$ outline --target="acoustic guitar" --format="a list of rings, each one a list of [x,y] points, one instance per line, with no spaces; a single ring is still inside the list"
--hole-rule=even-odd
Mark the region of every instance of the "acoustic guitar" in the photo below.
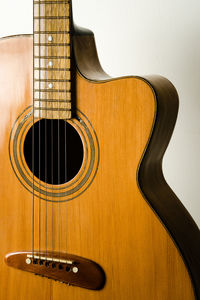
[[[166,183],[162,171],[162,159],[172,133],[176,121],[178,106],[178,97],[174,86],[166,79],[160,76],[111,78],[102,69],[98,59],[93,32],[76,26],[73,24],[71,1],[54,0],[48,1],[34,0],[34,34],[9,37],[0,40],[0,107],[1,111],[0,126],[1,130],[0,141],[0,300],[7,300],[167,300],[200,300],[200,232],[192,218]]]

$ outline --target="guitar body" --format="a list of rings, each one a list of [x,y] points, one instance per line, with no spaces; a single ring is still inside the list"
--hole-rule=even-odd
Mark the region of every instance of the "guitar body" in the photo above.
[[[94,290],[68,285],[8,266],[3,259],[10,252],[31,251],[32,233],[32,195],[25,183],[23,183],[14,164],[14,132],[32,105],[33,82],[33,69],[32,36],[21,36],[2,39],[0,43],[0,97],[1,111],[0,126],[1,130],[0,145],[0,268],[0,299],[11,300],[59,299],[86,300],[124,300],[128,299],[141,300],[191,300],[200,299],[198,282],[200,257],[198,253],[200,237],[199,230],[185,209],[164,181],[161,169],[161,161],[174,127],[178,106],[177,94],[171,83],[162,77],[143,78],[129,77],[111,79],[103,72],[99,64],[94,45],[93,34],[78,29],[74,39],[74,53],[76,64],[76,100],[77,114],[84,122],[91,135],[86,135],[86,144],[93,145],[93,150],[88,155],[90,161],[94,151],[94,163],[88,177],[78,191],[76,188],[67,201],[53,203],[44,201],[35,200],[35,228],[38,226],[38,207],[46,208],[49,216],[54,216],[54,230],[49,229],[47,247],[51,252],[51,235],[54,235],[54,250],[71,253],[91,260],[99,264],[105,273],[105,283],[102,289]],[[45,209],[41,210],[40,216],[42,225],[40,246],[45,246],[45,240],[42,234],[45,227]],[[35,246],[38,250],[39,241],[35,232]],[[80,128],[79,135],[84,139],[84,128]],[[28,170],[22,151],[22,161],[24,161],[24,168]],[[26,130],[21,139],[22,149]]]

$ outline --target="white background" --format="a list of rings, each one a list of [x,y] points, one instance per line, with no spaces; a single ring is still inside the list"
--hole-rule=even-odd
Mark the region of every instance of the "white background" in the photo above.
[[[169,147],[164,158],[164,174],[169,184],[192,215],[196,222],[200,226],[200,208],[199,183],[200,161],[199,157],[200,151],[200,26],[200,0],[194,0],[73,0],[74,18],[77,24],[93,30],[95,34],[99,55],[102,65],[106,72],[114,76],[131,75],[160,74],[170,79],[177,88],[180,98],[180,106],[178,119],[174,133]],[[25,33],[32,33],[32,0],[12,0],[0,2],[0,37],[9,35]]]

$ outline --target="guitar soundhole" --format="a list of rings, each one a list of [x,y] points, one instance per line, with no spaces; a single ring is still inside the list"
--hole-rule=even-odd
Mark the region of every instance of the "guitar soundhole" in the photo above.
[[[33,174],[39,179],[49,184],[62,184],[67,182],[74,178],[79,171],[81,167],[83,159],[83,145],[80,136],[73,126],[63,120],[54,120],[42,119],[34,124],[29,130],[25,138],[24,145],[24,154],[27,165]]]

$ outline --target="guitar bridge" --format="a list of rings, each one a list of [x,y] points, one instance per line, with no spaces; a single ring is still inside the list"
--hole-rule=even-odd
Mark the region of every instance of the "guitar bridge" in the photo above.
[[[13,267],[19,269],[23,271],[31,272],[35,274],[68,284],[88,289],[97,290],[102,289],[105,283],[105,274],[102,268],[96,263],[90,260],[74,255],[55,252],[16,252],[14,253],[10,253],[5,256],[5,261],[8,266]]]

